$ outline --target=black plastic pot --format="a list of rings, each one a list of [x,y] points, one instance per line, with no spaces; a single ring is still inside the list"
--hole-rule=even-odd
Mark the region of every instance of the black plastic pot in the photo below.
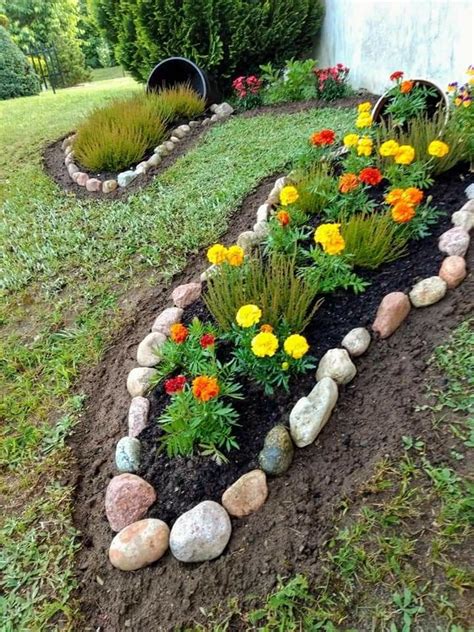
[[[431,89],[435,92],[434,96],[429,96],[427,100],[426,114],[428,118],[432,118],[439,108],[443,108],[447,117],[449,103],[443,90],[436,84],[430,81],[422,79],[413,79],[412,81],[417,85],[425,86]],[[383,121],[387,123],[389,122],[389,116],[386,112],[386,109],[390,103],[391,99],[389,95],[389,91],[387,91],[379,99],[376,103],[372,111],[372,115],[374,123],[379,123]]]
[[[203,97],[208,105],[217,101],[217,92],[214,87],[213,83],[206,72],[190,60],[182,57],[172,57],[164,60],[157,64],[150,74],[147,83],[147,91],[158,91],[164,88],[168,88],[181,84],[188,84],[202,97]]]

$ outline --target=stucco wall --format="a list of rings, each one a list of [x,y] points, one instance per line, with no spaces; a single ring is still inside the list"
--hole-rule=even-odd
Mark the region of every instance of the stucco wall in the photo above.
[[[449,81],[465,81],[465,70],[470,63],[474,64],[474,0],[325,0],[326,12],[320,41],[316,53],[319,66],[326,66],[341,62],[350,67],[350,80],[353,86],[381,94],[388,86],[390,73],[395,70],[405,70],[407,78],[423,77],[434,81],[444,88]]]

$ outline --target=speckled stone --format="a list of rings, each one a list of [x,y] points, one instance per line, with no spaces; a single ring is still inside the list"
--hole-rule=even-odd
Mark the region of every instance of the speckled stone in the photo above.
[[[438,276],[433,276],[417,282],[409,293],[409,297],[412,303],[416,308],[429,306],[439,301],[445,296],[447,289],[447,284],[445,280]]]
[[[102,191],[105,193],[109,193],[116,190],[118,188],[118,184],[116,180],[112,179],[108,180],[107,180],[102,183]]]
[[[138,471],[140,463],[141,444],[137,438],[126,436],[128,437],[122,437],[118,442],[116,447],[115,460],[117,468],[120,472],[125,472],[134,473]]]
[[[166,308],[157,316],[152,326],[152,332],[160,332],[166,336],[170,336],[170,329],[172,325],[180,322],[183,314],[183,309],[178,307],[172,307]]]
[[[175,288],[172,293],[172,299],[175,306],[182,309],[188,306],[196,301],[200,297],[202,288],[202,284],[197,282],[193,282],[191,283],[184,284]]]
[[[294,447],[288,430],[282,425],[277,425],[269,431],[265,438],[263,448],[258,457],[259,464],[263,471],[271,475],[277,476],[282,474],[288,470],[292,462],[294,454]]]
[[[357,372],[356,368],[351,359],[346,349],[342,349],[334,348],[327,351],[321,359],[318,366],[316,374],[316,380],[319,381],[325,377],[330,377],[338,384],[347,384],[354,378]]]
[[[263,505],[267,498],[268,494],[268,490],[265,473],[262,470],[256,469],[242,476],[225,491],[222,496],[222,504],[231,516],[242,517],[255,512]]]
[[[100,191],[102,187],[102,181],[96,178],[89,178],[86,183],[86,190],[90,192],[95,192]]]
[[[87,173],[83,172],[76,172],[73,176],[73,178],[74,182],[80,186],[85,187],[89,179],[89,177]]]
[[[148,415],[150,406],[150,402],[146,397],[138,396],[132,399],[129,409],[128,416],[128,433],[130,437],[137,437],[147,425],[148,421]]]
[[[169,528],[162,520],[150,518],[132,523],[120,531],[113,539],[109,549],[109,559],[113,566],[123,571],[133,571],[147,566],[160,559],[168,549],[169,543]]]
[[[149,507],[156,501],[156,495],[155,491],[151,485],[135,474],[125,473],[112,478],[108,485],[105,496],[105,505],[106,515],[112,531],[120,531],[127,526],[143,518]]]
[[[461,257],[452,255],[454,256],[449,256],[444,259],[440,268],[439,275],[447,284],[448,288],[452,289],[457,287],[464,279],[467,275],[465,258]]]
[[[443,233],[439,238],[438,244],[440,251],[448,255],[464,256],[468,249],[470,241],[469,233],[463,227],[454,227]]]
[[[353,329],[347,333],[340,344],[349,352],[352,357],[358,357],[367,351],[371,341],[370,333],[363,327],[359,327]]]
[[[132,397],[141,396],[145,395],[149,387],[150,382],[156,373],[155,369],[146,367],[136,367],[130,371],[127,380],[127,390]]]

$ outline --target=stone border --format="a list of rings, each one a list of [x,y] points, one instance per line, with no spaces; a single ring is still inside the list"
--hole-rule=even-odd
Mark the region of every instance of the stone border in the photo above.
[[[211,266],[200,275],[200,280],[175,287],[171,294],[174,307],[167,307],[158,315],[151,327],[151,332],[139,344],[137,350],[138,367],[131,370],[127,379],[127,388],[132,398],[128,416],[128,434],[117,442],[115,460],[120,474],[111,479],[107,487],[105,501],[106,514],[112,530],[118,531],[110,546],[109,557],[113,565],[122,570],[136,570],[157,561],[169,547],[176,558],[184,562],[198,562],[215,559],[222,554],[230,539],[232,528],[229,516],[243,517],[257,511],[266,501],[268,494],[266,475],[281,475],[291,466],[295,447],[302,448],[313,443],[329,419],[338,399],[338,386],[349,383],[358,372],[352,360],[366,352],[371,342],[371,334],[363,327],[354,328],[341,340],[341,347],[328,350],[318,364],[315,386],[308,395],[299,399],[289,414],[289,432],[283,424],[273,427],[265,437],[263,450],[259,454],[260,468],[243,475],[224,492],[220,504],[213,501],[203,501],[177,518],[171,530],[164,522],[154,519],[142,519],[157,497],[152,486],[133,473],[138,470],[140,459],[140,441],[136,438],[147,425],[150,402],[145,396],[159,360],[154,352],[169,336],[171,324],[180,323],[185,309],[200,297],[203,283],[216,268]],[[448,290],[457,287],[467,275],[465,257],[470,241],[469,231],[474,227],[474,185],[465,189],[468,200],[461,209],[452,214],[453,227],[439,236],[438,247],[446,256],[437,275],[417,282],[408,294],[397,292],[387,293],[380,304],[371,330],[382,339],[387,338],[398,329],[413,307],[418,308],[429,306],[441,300]],[[258,208],[253,230],[241,233],[236,241],[248,254],[268,233],[268,219],[278,203],[281,189],[291,181],[287,176],[277,179],[265,203]],[[279,458],[268,459],[268,450],[279,453]]]
[[[210,106],[211,116],[205,118],[201,121],[192,120],[171,130],[170,138],[156,147],[153,154],[147,159],[139,163],[136,167],[119,173],[115,179],[102,180],[98,178],[91,177],[85,172],[81,171],[74,161],[73,142],[77,134],[72,134],[64,139],[61,146],[65,156],[64,160],[69,176],[74,183],[84,188],[89,192],[93,193],[97,192],[110,193],[118,188],[125,188],[140,175],[147,173],[150,168],[158,166],[162,158],[172,153],[176,146],[195,128],[208,126],[226,119],[235,111],[228,103],[224,102]]]

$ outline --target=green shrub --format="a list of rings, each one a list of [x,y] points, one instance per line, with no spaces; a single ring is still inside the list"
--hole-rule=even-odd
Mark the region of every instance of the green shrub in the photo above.
[[[296,333],[303,331],[320,305],[316,298],[317,290],[296,275],[295,258],[273,254],[265,262],[260,256],[246,261],[242,267],[235,268],[227,265],[221,266],[217,272],[209,278],[204,300],[209,310],[220,327],[224,330],[229,330],[234,322],[238,309],[245,304],[256,304],[262,309],[262,321],[276,327],[283,321],[287,324],[290,331]]]
[[[167,110],[170,112],[172,120],[183,117],[187,119],[191,119],[203,113],[205,109],[205,101],[193,90],[187,85],[182,84],[180,85],[165,89],[157,93],[147,96],[147,100],[151,102],[153,107],[161,108],[163,112]]]
[[[311,49],[322,22],[323,10],[321,0],[238,0],[185,0],[179,3],[174,0],[91,0],[99,23],[114,48],[118,61],[138,80],[145,81],[150,71],[158,61],[176,55],[187,57],[213,74],[224,87],[228,88],[233,77],[257,72],[259,65],[270,61],[280,66],[287,60]]]
[[[314,70],[316,66],[316,61],[312,59],[308,59],[303,61],[291,60],[286,62],[286,66],[281,70],[275,69],[271,63],[261,66],[262,73],[261,77],[266,86],[262,94],[264,103],[270,104],[284,102],[308,100],[317,96],[316,79],[314,74]]]
[[[26,57],[12,40],[4,27],[0,25],[0,100],[23,96],[35,95],[40,92],[40,84],[37,76],[34,72]]]
[[[368,213],[354,215],[341,223],[341,232],[345,241],[345,252],[352,255],[351,264],[364,268],[375,269],[384,263],[393,261],[407,254],[406,248],[408,240],[408,235],[400,230],[400,226],[395,223],[389,214]]]

